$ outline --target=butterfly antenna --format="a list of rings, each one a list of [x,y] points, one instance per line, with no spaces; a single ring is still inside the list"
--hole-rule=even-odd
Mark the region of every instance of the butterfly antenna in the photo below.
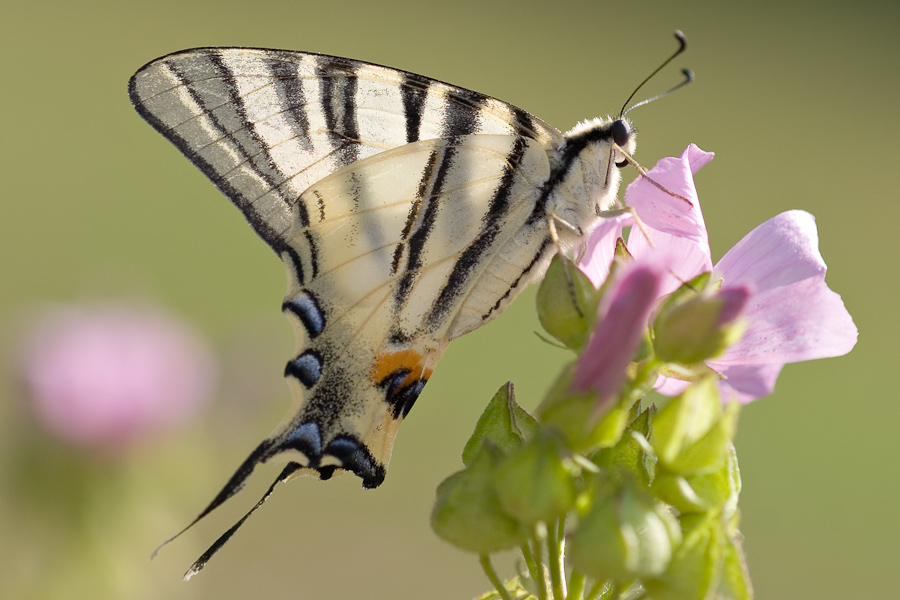
[[[633,109],[646,104],[662,97],[693,81],[694,77],[693,72],[687,69],[682,71],[686,79],[674,87],[662,93],[637,103],[626,109],[629,103],[643,86],[661,70],[669,64],[674,59],[685,51],[687,45],[687,41],[684,35],[681,31],[676,30],[674,34],[679,43],[678,49],[648,76],[639,84],[625,102],[619,114],[620,118]]]

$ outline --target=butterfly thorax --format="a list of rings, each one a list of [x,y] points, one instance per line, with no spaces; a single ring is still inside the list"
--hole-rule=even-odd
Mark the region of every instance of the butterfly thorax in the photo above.
[[[633,126],[624,119],[607,117],[583,121],[564,134],[565,142],[550,159],[555,166],[547,187],[552,191],[545,207],[548,217],[556,220],[561,250],[567,250],[584,241],[599,221],[602,212],[610,209],[615,203],[621,176],[619,169],[624,158],[616,146],[630,156],[635,152],[636,142]]]

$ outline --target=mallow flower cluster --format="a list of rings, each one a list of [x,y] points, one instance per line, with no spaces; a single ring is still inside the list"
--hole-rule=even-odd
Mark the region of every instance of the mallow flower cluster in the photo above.
[[[651,263],[668,265],[665,273],[659,276],[660,295],[669,294],[698,275],[710,272],[719,288],[718,294],[727,300],[739,290],[748,296],[741,312],[748,326],[739,338],[705,363],[721,377],[717,382],[724,400],[736,399],[744,404],[771,393],[782,367],[787,363],[845,355],[857,342],[857,330],[839,295],[829,289],[825,282],[826,265],[818,249],[818,237],[813,215],[798,209],[779,214],[754,229],[713,265],[705,225],[692,175],[712,160],[713,154],[691,145],[677,158],[664,158],[647,175],[667,191],[640,177],[626,191],[625,200],[643,224],[644,232],[633,226],[626,245],[638,268]],[[623,227],[635,224],[631,214],[603,223],[591,237],[581,268],[596,285],[608,277],[616,241],[622,234]],[[665,395],[678,395],[688,385],[673,372],[671,376],[661,375],[656,387]],[[591,361],[586,356],[584,369]]]
[[[494,589],[482,599],[582,600],[639,598],[656,600],[747,599],[754,597],[739,529],[740,472],[733,440],[741,406],[773,391],[777,376],[786,363],[845,354],[856,344],[857,330],[839,295],[828,289],[813,216],[801,210],[786,211],[758,226],[713,265],[693,174],[714,157],[691,144],[678,158],[666,158],[628,187],[624,198],[629,211],[603,221],[593,234],[580,263],[558,255],[537,292],[538,316],[547,333],[576,356],[562,371],[533,415],[516,404],[512,382],[503,385],[486,408],[462,454],[464,469],[447,478],[438,489],[431,524],[438,535],[459,548],[476,554]],[[514,548],[522,554],[519,572],[505,579],[494,570],[491,555]],[[654,390],[672,399],[646,405],[646,396]]]

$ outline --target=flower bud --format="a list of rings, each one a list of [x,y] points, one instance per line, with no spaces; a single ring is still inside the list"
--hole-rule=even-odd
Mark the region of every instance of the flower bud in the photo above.
[[[485,443],[473,459],[469,467],[452,475],[442,482],[437,490],[437,499],[431,515],[431,526],[438,536],[458,548],[481,554],[486,554],[515,547],[523,541],[525,532],[516,520],[507,515],[501,507],[493,486],[494,473],[501,457],[499,452],[491,443]]]
[[[568,554],[575,569],[599,580],[630,581],[638,577],[650,577],[662,574],[668,566],[674,551],[681,542],[681,533],[677,519],[661,504],[631,480],[626,480],[621,487],[599,493],[590,511],[584,518],[568,544]]]
[[[575,504],[576,489],[571,461],[566,457],[567,451],[559,435],[549,428],[541,428],[533,440],[518,452],[504,459],[497,468],[494,478],[497,495],[503,509],[521,523],[529,527],[539,522],[551,522],[562,516]]]
[[[610,407],[598,407],[597,397],[591,393],[582,393],[571,391],[571,384],[574,373],[574,365],[568,365],[548,392],[544,400],[538,408],[538,416],[543,424],[555,426],[562,432],[570,448],[576,452],[589,454],[599,448],[611,446],[619,440],[628,422],[629,412],[628,408],[619,402]]]
[[[629,415],[632,419],[621,438],[614,446],[601,449],[592,457],[592,461],[606,472],[616,472],[623,469],[635,475],[638,481],[644,485],[648,485],[653,476],[655,461],[649,442],[651,427],[651,422],[657,411],[654,404],[636,416],[632,415],[636,410],[640,410],[640,401],[636,401]]]
[[[717,583],[722,565],[722,543],[724,536],[718,514],[709,515],[682,517],[682,526],[684,533],[684,541],[678,549],[665,573],[655,579],[649,579],[643,582],[653,600],[683,600],[690,599],[703,600],[714,596],[709,593]]]
[[[738,341],[746,329],[747,322],[739,318],[750,295],[749,287],[734,287],[720,290],[714,293],[701,293],[666,304],[660,312],[653,326],[654,347],[657,355],[662,361],[691,364],[720,355],[732,344]]]
[[[719,401],[714,381],[711,377],[689,387],[682,395],[674,399],[658,413],[654,421],[654,431],[652,442],[661,466],[673,473],[688,476],[715,472],[724,464],[729,451],[730,441],[734,437],[739,406],[733,403],[723,408]]]
[[[683,515],[702,512],[715,508],[721,511],[727,517],[736,513],[738,497],[741,487],[739,470],[733,444],[729,441],[727,445],[726,463],[717,471],[700,475],[682,476],[664,469],[654,480],[651,488],[655,496],[673,506]]]
[[[546,331],[570,349],[577,350],[584,346],[594,322],[599,294],[585,274],[571,261],[558,254],[553,260],[537,291],[537,309],[539,320]]]

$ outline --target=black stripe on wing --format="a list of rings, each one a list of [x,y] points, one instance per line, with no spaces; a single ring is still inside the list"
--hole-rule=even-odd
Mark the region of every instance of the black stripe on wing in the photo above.
[[[420,198],[424,204],[424,209],[421,213],[421,217],[407,244],[408,253],[406,267],[394,291],[394,311],[399,312],[406,303],[416,279],[419,275],[418,271],[422,265],[421,257],[440,211],[439,201],[448,174],[453,165],[456,154],[456,150],[452,145],[436,148],[429,159],[428,166],[423,173],[419,189]]]
[[[427,84],[423,86],[421,82],[409,76],[409,74],[404,74],[403,82],[401,88],[401,95],[403,106],[406,131],[406,139],[407,143],[411,143],[421,140],[420,134],[422,114],[427,96]]]
[[[235,88],[233,79],[217,54],[210,53],[206,57],[210,65],[214,67],[225,85],[240,120],[246,124],[244,128],[230,131],[213,112],[222,106],[209,107],[180,68],[176,60],[168,60],[163,63],[171,72],[202,112],[193,118],[205,118],[222,139],[229,140],[243,160],[265,184],[274,190],[285,178],[273,163],[266,147],[247,119],[242,101]],[[271,227],[253,205],[252,201],[230,183],[227,172],[223,173],[192,148],[191,144],[176,131],[147,109],[137,90],[137,79],[143,69],[128,82],[128,94],[138,113],[155,129],[171,142],[195,165],[238,207],[253,229],[276,253],[281,251],[281,234]],[[249,132],[253,145],[235,135],[244,129]],[[288,205],[288,200],[282,195],[280,200]]]
[[[445,321],[448,311],[454,309],[456,301],[464,290],[468,288],[471,276],[476,273],[478,265],[483,263],[483,256],[501,233],[503,222],[510,209],[510,194],[515,183],[516,173],[528,147],[524,138],[517,137],[506,159],[506,164],[501,181],[491,200],[488,211],[484,217],[481,231],[472,243],[464,250],[455,264],[446,284],[440,291],[426,322],[426,331],[432,332],[438,329]]]
[[[327,133],[331,145],[341,164],[349,164],[359,159],[359,131],[356,114],[356,95],[357,81],[355,70],[339,63],[334,63],[323,58],[317,67],[317,74],[320,79],[320,100],[324,116]]]

